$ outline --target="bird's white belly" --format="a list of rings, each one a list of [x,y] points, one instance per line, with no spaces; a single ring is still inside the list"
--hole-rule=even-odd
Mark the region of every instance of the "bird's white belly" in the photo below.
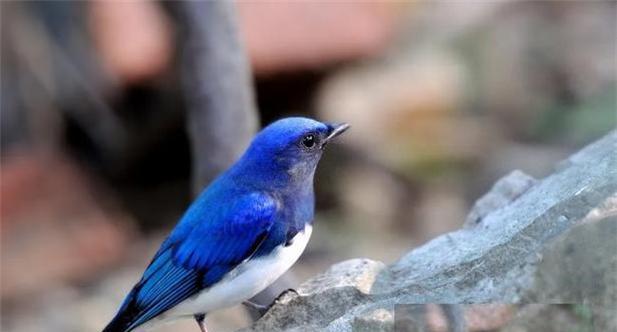
[[[189,316],[199,313],[204,313],[238,304],[256,295],[276,280],[294,264],[303,252],[309,240],[312,230],[312,226],[307,224],[304,230],[296,235],[289,246],[282,245],[274,249],[271,254],[246,261],[233,270],[220,281],[209,288],[186,300],[164,313],[164,319],[170,319]]]

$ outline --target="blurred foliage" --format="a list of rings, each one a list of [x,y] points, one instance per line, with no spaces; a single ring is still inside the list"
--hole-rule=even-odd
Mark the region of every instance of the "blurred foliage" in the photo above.
[[[575,146],[582,146],[595,138],[600,136],[609,131],[617,126],[617,85],[612,84],[602,92],[578,103],[573,104],[558,104],[552,105],[537,113],[537,119],[533,121],[533,125],[529,130],[529,137],[533,140],[553,143],[568,144]]]

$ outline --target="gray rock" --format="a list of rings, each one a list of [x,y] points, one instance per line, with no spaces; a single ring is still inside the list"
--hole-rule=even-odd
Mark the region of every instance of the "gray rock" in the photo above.
[[[519,170],[515,170],[510,173],[496,182],[488,193],[477,200],[467,217],[465,223],[465,227],[474,226],[479,224],[485,216],[494,211],[506,206],[531,188],[538,181],[532,177]]]
[[[615,211],[617,192],[617,130],[570,157],[554,174],[537,181],[517,171],[498,182],[488,194],[481,198],[470,215],[471,226],[440,236],[403,256],[400,260],[389,266],[366,259],[356,259],[336,264],[323,274],[307,281],[298,288],[298,294],[290,293],[284,294],[261,319],[246,331],[384,331],[391,330],[394,319],[392,314],[396,304],[447,303],[476,303],[493,302],[520,303],[530,298],[531,290],[540,283],[538,266],[546,263],[542,260],[549,247],[561,253],[563,235],[591,215],[598,221],[598,213]],[[543,287],[550,291],[542,294],[539,300],[548,302],[564,300],[562,290],[574,281],[567,279],[555,284],[556,288]],[[581,278],[592,278],[598,282],[609,282],[610,274],[594,274],[596,270],[580,273]],[[572,292],[567,295],[567,301],[584,301],[589,294]],[[571,256],[572,269],[584,254],[592,255],[593,251],[588,250],[577,256]],[[587,243],[591,237],[579,236],[577,241]],[[615,220],[610,219],[608,229],[613,229]],[[604,232],[588,231],[591,235]]]
[[[532,286],[527,292],[524,298],[526,302],[547,303],[575,303],[579,302],[594,303],[617,303],[614,292],[616,285],[607,281],[617,272],[617,217],[610,217],[597,222],[587,223],[575,227],[558,238],[552,245],[542,252],[543,258],[534,274],[534,282]]]
[[[617,217],[611,216],[601,220],[588,222],[586,217],[585,222],[562,235],[550,246],[542,252],[543,258],[534,274],[534,281],[531,288],[527,290],[524,298],[525,302],[538,303],[574,303],[585,305],[590,317],[589,322],[598,331],[617,331],[617,318],[614,313],[617,312],[617,236]]]

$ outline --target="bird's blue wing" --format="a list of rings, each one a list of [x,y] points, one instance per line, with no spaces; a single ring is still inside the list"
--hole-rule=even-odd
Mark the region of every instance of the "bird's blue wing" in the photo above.
[[[155,317],[191,296],[218,281],[228,272],[252,255],[267,236],[273,223],[277,208],[276,201],[266,194],[251,193],[222,204],[217,211],[208,210],[207,204],[199,204],[199,201],[190,208],[176,228],[163,244],[144,273],[140,281],[126,298],[117,315],[105,331],[129,331]]]
[[[257,245],[259,237],[264,232],[271,228],[277,207],[276,203],[270,196],[259,193],[251,193],[233,201],[224,203],[219,214],[225,222],[215,224],[203,222],[192,228],[187,237],[183,237],[181,228],[178,233],[184,239],[175,247],[174,257],[183,267],[204,272],[213,266],[238,263],[248,258],[246,253],[252,253]],[[192,210],[187,213],[196,213]]]

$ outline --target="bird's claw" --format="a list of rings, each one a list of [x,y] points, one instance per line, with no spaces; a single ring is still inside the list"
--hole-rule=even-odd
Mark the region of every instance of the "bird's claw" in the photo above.
[[[273,304],[280,301],[283,297],[285,295],[289,293],[293,293],[297,296],[299,296],[299,294],[295,289],[291,288],[288,289],[282,292],[277,296],[273,302]]]
[[[260,315],[261,316],[267,312],[271,305],[268,305],[268,306],[249,301],[250,300],[245,300],[247,301],[242,302],[242,304],[258,312]]]
[[[299,295],[299,293],[294,289],[290,288],[282,292],[273,300],[271,304],[267,305],[264,305],[247,300],[242,302],[242,304],[256,311],[262,316],[276,303],[279,302],[282,297],[288,293],[293,293],[297,295]]]

